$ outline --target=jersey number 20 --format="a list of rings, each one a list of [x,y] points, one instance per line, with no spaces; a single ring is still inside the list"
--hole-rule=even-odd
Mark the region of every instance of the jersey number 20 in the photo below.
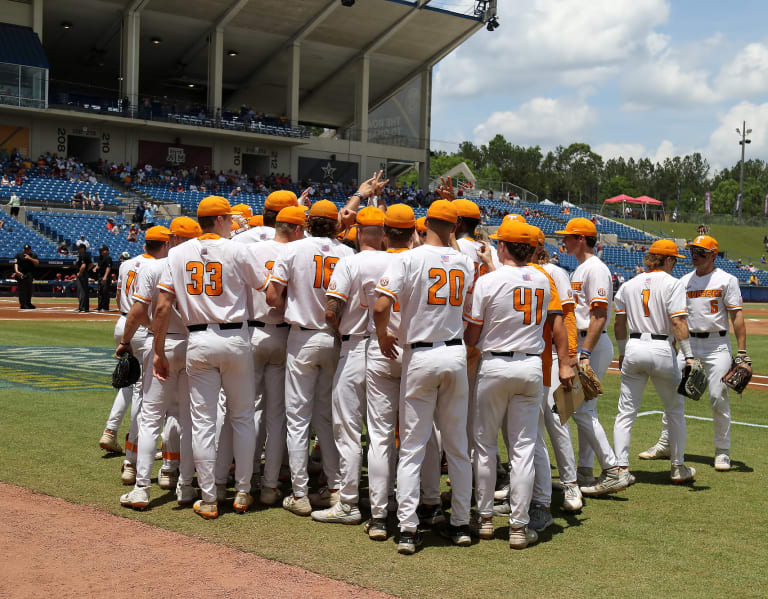
[[[447,301],[453,306],[463,306],[464,271],[457,269],[451,269],[446,274],[446,270],[441,268],[431,268],[428,273],[430,280],[436,279],[434,283],[430,286],[428,294],[428,304],[433,305],[445,305]],[[438,292],[447,284],[445,283],[449,283],[449,289],[448,298],[438,296]]]
[[[187,286],[187,292],[191,295],[199,295],[204,293],[209,296],[220,296],[223,290],[222,283],[222,265],[218,262],[210,262],[205,264],[195,261],[187,262],[186,269],[187,273],[190,273],[191,281]]]

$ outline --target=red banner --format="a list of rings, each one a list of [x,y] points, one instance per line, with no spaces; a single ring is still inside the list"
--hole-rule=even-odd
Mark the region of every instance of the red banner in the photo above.
[[[212,149],[208,147],[139,140],[139,165],[148,163],[154,167],[212,167]]]

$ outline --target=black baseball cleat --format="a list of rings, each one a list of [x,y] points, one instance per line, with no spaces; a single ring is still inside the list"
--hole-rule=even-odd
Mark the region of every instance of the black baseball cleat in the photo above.
[[[398,553],[407,555],[414,554],[418,548],[423,544],[423,537],[422,533],[418,532],[401,531],[397,549]]]
[[[454,545],[465,547],[471,545],[471,537],[469,525],[462,525],[456,526],[449,524],[440,530],[440,534],[444,537],[450,539]]]

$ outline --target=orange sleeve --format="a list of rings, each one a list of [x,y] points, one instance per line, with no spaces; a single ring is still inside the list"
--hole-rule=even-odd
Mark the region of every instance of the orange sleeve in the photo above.
[[[578,335],[574,309],[574,304],[567,304],[563,307],[564,317],[564,321],[568,335],[568,342],[569,356],[573,357],[577,355],[578,341],[577,335]]]
[[[551,327],[548,322],[545,322],[543,329],[543,338],[545,342],[545,347],[541,356],[542,360],[543,385],[549,387],[551,384],[551,373],[553,361],[552,351],[553,337],[553,333]]]

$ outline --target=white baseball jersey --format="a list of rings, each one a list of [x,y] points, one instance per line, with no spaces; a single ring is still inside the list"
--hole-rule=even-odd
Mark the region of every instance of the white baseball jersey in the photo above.
[[[574,311],[578,330],[588,330],[590,321],[590,311],[592,306],[604,306],[607,310],[607,322],[610,322],[612,305],[608,297],[612,290],[612,280],[610,270],[598,257],[593,255],[578,266],[571,275],[571,283],[576,304]]]
[[[337,240],[324,237],[309,237],[290,243],[280,254],[272,270],[270,281],[287,287],[285,315],[285,321],[291,324],[306,328],[319,330],[327,328],[324,315],[326,302],[325,294],[330,282],[331,276],[336,265],[342,257],[352,255],[354,251]]]
[[[271,240],[275,238],[275,228],[266,226],[255,226],[235,236],[233,239],[239,243],[250,243]]]
[[[375,324],[373,318],[373,308],[379,295],[376,288],[384,274],[394,261],[399,260],[403,252],[408,251],[406,247],[396,249],[389,249],[385,252],[379,252],[361,265],[361,283],[365,297],[365,303],[368,309],[368,333],[375,333]],[[397,300],[393,306],[388,325],[388,331],[395,336],[399,337],[400,320],[401,320],[399,304]]]
[[[131,307],[135,301],[133,296],[139,272],[150,262],[155,261],[154,257],[148,254],[143,254],[122,262],[120,266],[118,274],[117,287],[120,293],[119,309],[121,313],[126,314],[130,311]]]
[[[233,243],[215,234],[205,234],[171,249],[168,255],[167,266],[158,283],[159,288],[175,294],[178,308],[185,326],[198,324],[243,322],[247,319],[248,311],[246,287],[250,286],[257,290],[265,287],[267,276],[262,265],[253,263],[252,258],[243,245]]]
[[[383,252],[371,250],[365,250],[357,254],[342,258],[337,264],[333,271],[326,295],[330,297],[339,298],[345,302],[338,331],[344,335],[363,335],[367,333],[368,323],[368,305],[361,282],[361,271],[368,262],[374,259],[376,255]]]
[[[149,261],[139,272],[136,281],[133,294],[133,300],[150,306],[148,313],[151,322],[154,317],[154,312],[157,304],[157,300],[160,290],[157,285],[163,273],[167,268],[167,258]],[[170,314],[167,332],[173,334],[187,335],[187,331],[175,306],[175,304]]]
[[[700,277],[693,271],[683,276],[680,280],[685,291],[687,302],[689,329],[693,332],[715,332],[729,329],[727,311],[742,309],[742,298],[738,280],[733,276],[716,267],[712,272]]]
[[[420,342],[440,342],[463,338],[463,311],[466,298],[471,289],[474,276],[474,264],[467,256],[449,247],[423,245],[401,254],[401,259],[393,262],[384,274],[376,288],[377,292],[387,295],[400,305],[401,313],[400,341],[409,344]]]
[[[265,289],[257,290],[248,286],[249,304],[249,318],[269,324],[279,324],[283,322],[283,311],[267,305]],[[265,241],[246,244],[246,251],[251,257],[252,261],[267,272],[271,273],[276,260],[285,245],[272,239]]]
[[[465,254],[473,261],[475,270],[473,283],[480,276],[489,272],[488,268],[485,265],[479,258],[477,251],[483,244],[469,237],[464,237],[457,240],[457,244],[461,253]],[[491,253],[493,263],[497,269],[501,266],[495,247],[489,246]]]
[[[504,265],[498,269],[479,278],[475,285],[471,312],[464,316],[467,322],[482,326],[482,331],[476,347],[481,351],[515,352],[541,354],[545,347],[543,329],[548,313],[562,312],[559,296],[553,280],[533,265],[517,266]]]
[[[626,314],[629,333],[646,333],[671,336],[671,318],[688,315],[682,281],[661,270],[655,270],[637,275],[620,287],[614,299],[617,314]]]

